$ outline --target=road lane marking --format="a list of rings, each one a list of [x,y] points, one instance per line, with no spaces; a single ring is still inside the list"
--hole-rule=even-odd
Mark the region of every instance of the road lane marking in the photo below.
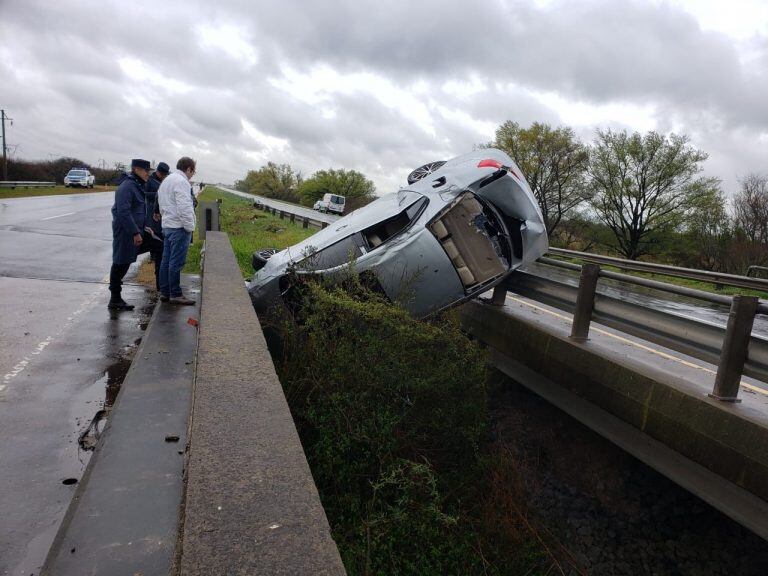
[[[54,219],[71,215],[76,214],[76,212],[71,212],[63,214],[62,214],[45,218],[41,219],[43,220],[47,220]]]
[[[653,348],[639,343],[629,339],[591,325],[590,329],[594,331],[617,340],[621,342],[679,363],[691,368],[697,369],[716,376],[716,371]],[[507,295],[506,298],[563,320],[572,324],[572,318],[555,312],[523,300]],[[746,382],[740,382],[741,387],[764,395],[768,395],[768,390],[752,385]]]
[[[78,321],[82,313],[90,309],[103,292],[103,288],[99,288],[83,300],[79,307],[72,313],[54,334],[48,336],[38,343],[33,350],[14,365],[10,372],[6,373],[0,383],[0,392],[3,392],[10,383],[15,378],[27,368],[35,357],[40,355],[46,348]]]

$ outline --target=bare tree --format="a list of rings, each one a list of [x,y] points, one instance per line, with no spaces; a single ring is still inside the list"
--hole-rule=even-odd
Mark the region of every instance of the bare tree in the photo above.
[[[585,178],[589,157],[587,147],[577,139],[572,129],[567,127],[551,128],[548,124],[534,123],[528,128],[522,128],[515,122],[507,121],[497,129],[495,141],[491,145],[507,152],[521,169],[539,204],[548,234],[552,234],[564,217],[587,198]]]
[[[598,216],[612,231],[618,251],[627,258],[635,259],[650,252],[662,233],[675,229],[684,223],[687,213],[698,200],[720,184],[718,179],[700,177],[700,163],[707,159],[707,154],[690,146],[687,136],[672,134],[668,137],[652,131],[646,134],[606,131],[598,130],[590,155],[589,173],[593,192],[592,206]]]
[[[740,180],[740,191],[733,197],[734,217],[734,223],[745,235],[750,241],[764,243],[768,242],[768,176],[752,173]]]

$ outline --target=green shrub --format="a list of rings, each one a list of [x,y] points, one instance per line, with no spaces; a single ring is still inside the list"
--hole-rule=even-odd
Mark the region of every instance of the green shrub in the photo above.
[[[461,333],[455,319],[445,316],[427,322],[415,320],[405,311],[356,283],[339,288],[306,281],[295,288],[293,312],[282,329],[283,361],[279,363],[282,381],[335,537],[349,574],[437,574],[482,572],[482,557],[473,547],[478,537],[474,523],[462,500],[481,474],[479,452],[487,433],[484,353]]]

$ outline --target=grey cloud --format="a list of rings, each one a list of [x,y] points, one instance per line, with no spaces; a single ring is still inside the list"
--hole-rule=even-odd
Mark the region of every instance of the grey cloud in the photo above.
[[[403,182],[404,175],[419,163],[460,153],[489,138],[476,127],[442,117],[436,107],[464,113],[475,120],[496,125],[511,118],[525,125],[536,120],[560,124],[558,113],[536,99],[536,91],[557,92],[562,98],[597,104],[619,101],[656,106],[660,128],[687,131],[712,155],[707,167],[732,173],[765,163],[766,142],[758,136],[768,130],[768,108],[763,104],[768,82],[768,37],[753,39],[754,58],[744,66],[733,40],[718,33],[702,31],[695,19],[673,6],[635,1],[554,2],[546,7],[501,0],[482,4],[454,1],[365,3],[343,0],[321,3],[263,0],[259,2],[133,2],[95,3],[6,0],[0,2],[0,36],[15,39],[3,49],[0,68],[4,78],[20,79],[1,88],[2,106],[10,108],[24,134],[35,136],[23,141],[24,154],[43,156],[53,149],[94,162],[99,158],[124,160],[142,149],[148,157],[168,159],[179,153],[172,141],[200,152],[204,179],[234,180],[259,163],[246,153],[261,149],[241,128],[241,117],[265,134],[287,140],[290,145],[271,159],[292,163],[306,172],[329,166],[360,169],[373,177],[383,192]],[[421,79],[430,88],[420,101],[430,108],[435,137],[398,110],[384,105],[366,93],[332,94],[323,106],[310,105],[270,84],[288,66],[303,73],[323,64],[342,72],[372,72],[405,89]],[[216,47],[202,48],[199,25],[231,25],[239,27],[260,57],[255,67],[232,58]],[[168,92],[144,78],[128,78],[117,64],[120,58],[136,58],[164,77],[190,86],[189,92]],[[489,89],[464,99],[442,92],[445,80],[465,80],[477,76]],[[144,93],[151,108],[126,102],[124,95]],[[590,141],[595,127],[578,127],[579,135]],[[322,107],[335,110],[334,119],[323,118]],[[616,118],[607,125],[623,127],[626,119]]]

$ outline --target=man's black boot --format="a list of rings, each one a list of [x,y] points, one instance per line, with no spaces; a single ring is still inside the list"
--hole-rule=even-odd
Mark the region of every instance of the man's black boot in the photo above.
[[[127,303],[121,298],[120,293],[113,293],[108,304],[108,309],[112,310],[125,311],[130,311],[134,309],[134,306]]]

